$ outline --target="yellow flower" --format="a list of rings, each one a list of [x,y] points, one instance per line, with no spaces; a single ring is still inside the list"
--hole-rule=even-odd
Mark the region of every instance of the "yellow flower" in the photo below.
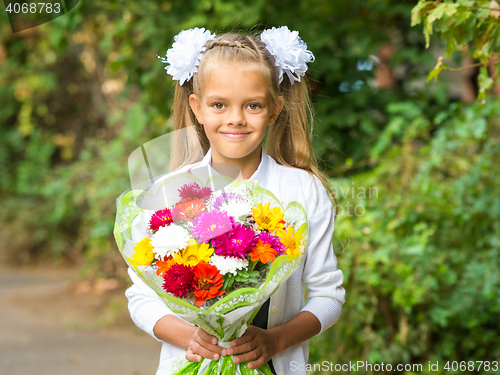
[[[153,246],[150,238],[145,238],[138,242],[134,248],[135,252],[131,257],[136,261],[137,265],[145,266],[149,266],[154,259]]]
[[[292,256],[295,260],[301,252],[300,245],[304,237],[302,234],[302,229],[295,232],[293,227],[289,226],[288,228],[279,230],[277,232],[278,237],[279,237],[282,244],[287,247],[286,254],[289,255],[289,260]]]
[[[197,244],[195,240],[191,238],[188,243],[188,246],[183,250],[175,253],[174,257],[174,261],[179,264],[187,265],[192,267],[196,266],[199,262],[209,262],[210,258],[214,251],[214,249],[209,247],[208,243]]]
[[[270,208],[270,204],[269,202],[264,205],[260,203],[254,208],[252,208],[252,213],[255,220],[258,226],[258,230],[267,230],[272,233],[277,229],[283,229],[283,223],[284,214],[281,209],[281,208],[277,206]]]
[[[293,259],[291,258],[296,259],[297,257],[301,252],[300,248],[299,248],[292,249],[288,249],[287,248],[286,253],[288,256],[288,260]]]

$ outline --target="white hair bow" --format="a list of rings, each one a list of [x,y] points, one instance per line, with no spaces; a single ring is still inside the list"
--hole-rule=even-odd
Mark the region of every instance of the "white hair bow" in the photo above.
[[[315,58],[311,51],[307,50],[307,45],[298,35],[298,31],[290,31],[287,26],[283,26],[277,29],[273,27],[262,32],[260,38],[266,45],[266,49],[275,57],[275,64],[279,69],[279,84],[283,79],[283,71],[288,77],[292,85],[296,81],[300,81],[300,77],[305,75],[307,68],[307,63],[315,60]],[[203,28],[200,29],[196,28],[182,31],[174,37],[174,42],[172,47],[167,52],[167,58],[161,58],[162,62],[171,64],[165,68],[174,80],[178,80],[180,85],[191,78],[197,71],[197,68],[203,55],[202,52],[206,50],[205,43],[210,40],[215,40],[216,35]]]
[[[156,56],[162,59],[162,62],[170,64],[169,66],[165,67],[167,73],[171,75],[174,80],[178,80],[180,85],[182,86],[184,82],[189,80],[197,72],[197,68],[203,55],[202,52],[206,50],[205,43],[210,40],[215,40],[215,34],[212,35],[210,31],[203,28],[197,28],[182,31],[174,37],[174,42],[171,48],[166,53],[167,59]]]
[[[293,85],[294,81],[300,81],[300,77],[305,75],[307,69],[307,63],[315,60],[315,58],[311,51],[307,50],[307,45],[298,35],[298,31],[290,31],[287,26],[283,26],[277,29],[274,27],[263,31],[259,38],[265,43],[268,50],[275,58],[275,63],[279,68],[279,84],[283,79],[283,72],[285,72]]]

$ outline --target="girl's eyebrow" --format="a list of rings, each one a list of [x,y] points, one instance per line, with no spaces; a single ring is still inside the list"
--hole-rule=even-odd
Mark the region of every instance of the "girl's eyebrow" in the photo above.
[[[228,99],[223,97],[217,96],[209,96],[205,98],[208,101],[224,101]],[[246,99],[245,101],[265,101],[267,97],[263,96],[257,96],[255,97],[251,97]]]
[[[225,99],[225,98],[217,96],[210,96],[206,97],[206,100],[209,101],[224,101]]]
[[[257,96],[255,97],[249,98],[248,101],[265,101],[266,99],[266,97],[264,96]]]

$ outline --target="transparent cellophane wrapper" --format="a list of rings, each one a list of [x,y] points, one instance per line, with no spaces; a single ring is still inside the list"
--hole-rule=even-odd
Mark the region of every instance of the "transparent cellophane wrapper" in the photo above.
[[[272,192],[262,187],[255,181],[244,180],[238,181],[227,175],[219,173],[226,170],[219,166],[216,171],[210,164],[192,164],[190,169],[183,168],[143,182],[132,181],[133,188],[123,192],[117,200],[117,213],[114,231],[115,238],[122,256],[128,265],[147,285],[153,289],[170,310],[188,322],[200,327],[208,333],[218,338],[218,345],[228,347],[231,341],[242,336],[262,305],[276,291],[280,284],[285,283],[302,262],[308,236],[307,217],[304,208],[297,202],[290,202],[285,208]],[[284,213],[284,221],[294,223],[294,229],[302,231],[303,239],[300,245],[301,251],[295,259],[287,254],[279,255],[263,275],[263,280],[248,287],[243,287],[209,300],[201,307],[196,306],[194,301],[176,297],[166,292],[163,288],[164,279],[156,273],[154,266],[141,266],[136,264],[132,257],[136,243],[147,237],[149,220],[155,211],[171,207],[180,200],[179,187],[195,182],[202,187],[210,187],[215,197],[220,196],[224,193],[239,193],[248,197],[253,208],[260,202],[280,207]],[[184,374],[240,374],[245,375],[262,374],[273,375],[267,364],[256,369],[248,369],[247,363],[234,364],[232,356],[221,356],[219,360],[204,359],[200,362],[190,362],[185,357],[171,358],[169,369],[162,368],[161,375]],[[234,166],[228,166],[233,177]]]

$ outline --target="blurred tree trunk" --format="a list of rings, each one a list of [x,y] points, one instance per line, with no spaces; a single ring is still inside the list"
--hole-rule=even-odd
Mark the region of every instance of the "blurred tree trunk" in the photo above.
[[[498,59],[499,55],[499,53],[495,53],[492,55],[492,59],[489,64],[488,69],[489,74],[495,81],[491,90],[491,94],[492,93],[496,95],[500,95],[500,85],[497,80],[498,76],[498,71],[496,71],[494,64]]]
[[[378,89],[385,89],[394,87],[395,81],[392,69],[390,65],[390,60],[394,54],[395,51],[393,45],[386,43],[381,46],[376,55],[379,60],[379,62],[376,66],[374,73],[375,78]]]
[[[472,68],[470,69],[464,69],[461,73],[461,100],[466,103],[472,103],[476,100],[477,92],[477,88],[474,81],[477,76],[478,72],[478,68]],[[463,53],[463,66],[466,66],[474,64],[474,60],[467,51]]]

